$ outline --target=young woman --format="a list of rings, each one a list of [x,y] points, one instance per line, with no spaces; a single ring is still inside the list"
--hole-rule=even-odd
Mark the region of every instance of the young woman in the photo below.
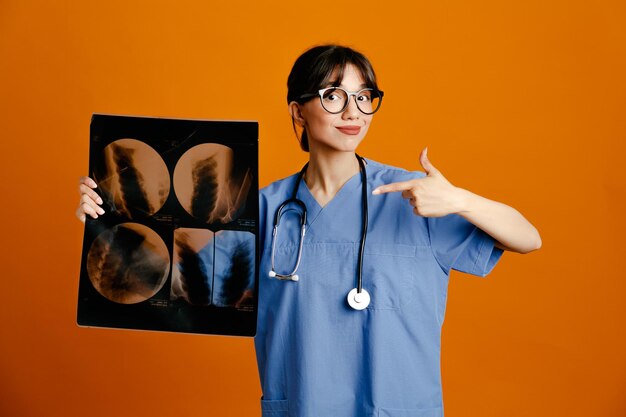
[[[443,409],[440,374],[440,337],[445,308],[450,269],[481,276],[489,273],[505,250],[526,253],[542,246],[538,231],[515,209],[454,186],[428,160],[426,148],[419,157],[425,172],[410,172],[357,156],[356,151],[383,100],[370,62],[358,51],[333,44],[311,48],[297,59],[288,78],[288,106],[302,149],[309,152],[309,162],[300,173],[276,182],[260,191],[260,226],[261,256],[259,275],[259,313],[255,343],[263,396],[261,403],[263,416],[352,416],[442,417]],[[81,202],[76,214],[81,218],[103,214],[93,180],[83,177],[80,182]]]

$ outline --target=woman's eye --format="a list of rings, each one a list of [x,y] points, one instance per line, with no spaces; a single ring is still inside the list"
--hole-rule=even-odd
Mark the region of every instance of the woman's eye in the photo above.
[[[363,94],[358,96],[357,99],[362,102],[367,102],[371,100],[370,96],[368,95]]]
[[[341,99],[341,97],[339,94],[335,93],[327,93],[329,94],[325,95],[324,99],[328,101],[336,101]]]

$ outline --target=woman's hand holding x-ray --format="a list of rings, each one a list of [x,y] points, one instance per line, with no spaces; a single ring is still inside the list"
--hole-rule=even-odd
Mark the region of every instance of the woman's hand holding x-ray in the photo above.
[[[94,190],[97,186],[95,182],[91,178],[84,176],[79,179],[79,186],[80,200],[79,205],[76,211],[76,215],[81,222],[85,222],[86,215],[90,215],[92,218],[96,218],[100,215],[104,214],[104,210],[100,206],[103,202],[99,195]]]
[[[427,147],[420,153],[420,162],[427,176],[425,177],[402,182],[398,182],[380,186],[373,191],[374,195],[392,192],[402,192],[402,197],[408,200],[415,214],[426,217],[441,217],[449,214],[461,212],[463,208],[463,197],[462,190],[454,186],[445,178],[441,172],[434,167],[428,159],[427,154]]]

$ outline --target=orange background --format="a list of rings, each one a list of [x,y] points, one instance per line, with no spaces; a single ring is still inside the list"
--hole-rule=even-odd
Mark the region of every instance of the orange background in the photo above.
[[[2,263],[0,366],[0,416],[258,416],[260,392],[252,339],[82,328],[75,324],[82,226],[74,217],[78,176],[87,173],[89,124],[92,112],[173,117],[258,120],[260,124],[260,181],[263,186],[298,170],[307,157],[297,148],[286,106],[286,78],[293,61],[305,49],[317,43],[336,42],[352,45],[371,57],[386,99],[360,152],[370,158],[411,169],[419,169],[418,152],[427,145],[431,162],[454,184],[517,208],[542,232],[543,249],[530,255],[507,254],[486,280],[453,272],[443,333],[442,369],[446,416],[626,416],[626,366],[624,245],[626,200],[623,169],[626,134],[626,4],[622,1],[380,1],[376,2],[176,1],[65,1],[1,0],[0,5],[0,84]]]

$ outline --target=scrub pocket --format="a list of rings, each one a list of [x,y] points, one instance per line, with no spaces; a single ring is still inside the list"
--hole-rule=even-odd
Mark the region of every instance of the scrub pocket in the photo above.
[[[367,242],[363,260],[363,288],[370,292],[371,302],[368,309],[381,309],[396,310],[401,308],[414,295],[415,275],[417,267],[417,263],[415,258],[417,247],[413,245],[395,244],[384,244]]]
[[[261,403],[262,417],[288,417],[288,400],[267,400],[261,399]]]
[[[377,417],[443,417],[443,410],[440,406],[435,408],[417,409],[400,409],[380,408],[378,412]]]

